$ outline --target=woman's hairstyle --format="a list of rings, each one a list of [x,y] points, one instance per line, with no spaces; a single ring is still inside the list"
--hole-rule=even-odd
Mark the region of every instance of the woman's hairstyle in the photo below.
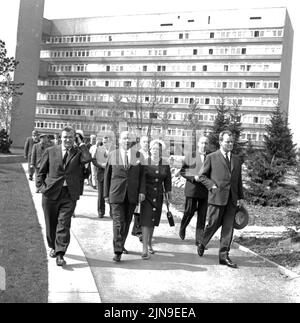
[[[155,139],[151,141],[149,145],[149,149],[153,149],[151,148],[156,144],[158,144],[161,149],[164,150],[165,150],[166,146],[164,142],[162,140],[158,139]]]

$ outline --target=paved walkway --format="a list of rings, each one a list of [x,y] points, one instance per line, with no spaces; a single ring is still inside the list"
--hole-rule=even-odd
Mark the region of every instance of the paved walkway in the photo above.
[[[54,259],[48,257],[49,285],[49,302],[58,303],[66,302],[141,303],[173,303],[230,302],[237,303],[242,302],[249,303],[262,302],[271,303],[275,302],[290,303],[300,302],[300,276],[259,256],[245,248],[233,244],[230,256],[239,265],[239,269],[233,269],[218,264],[218,248],[219,244],[217,237],[211,241],[205,254],[201,259],[197,254],[194,244],[194,219],[190,224],[184,241],[179,239],[178,234],[180,219],[180,214],[173,210],[176,217],[176,227],[169,227],[165,213],[162,214],[161,225],[155,229],[154,248],[157,252],[148,260],[141,260],[141,254],[142,246],[138,239],[129,234],[126,245],[130,253],[122,256],[122,261],[116,264],[112,260],[113,255],[112,242],[112,221],[108,215],[102,219],[98,219],[96,214],[97,192],[88,186],[85,186],[84,194],[78,202],[76,210],[76,218],[72,219],[71,243],[65,258],[68,264],[63,268],[57,267]],[[41,194],[35,193],[34,182],[28,181],[44,236],[44,221],[41,206]],[[25,170],[27,165],[23,164]]]

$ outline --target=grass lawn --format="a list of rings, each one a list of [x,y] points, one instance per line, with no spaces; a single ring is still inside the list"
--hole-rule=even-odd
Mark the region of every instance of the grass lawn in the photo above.
[[[48,294],[48,278],[46,250],[44,246],[41,228],[38,222],[36,213],[27,180],[20,164],[0,164],[0,266],[6,270],[6,289],[0,292],[0,303],[46,303]]]

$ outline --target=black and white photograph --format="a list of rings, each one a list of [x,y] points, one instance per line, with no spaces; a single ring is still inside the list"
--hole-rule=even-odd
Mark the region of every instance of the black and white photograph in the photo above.
[[[300,116],[298,80],[300,73],[300,3],[294,0],[212,1],[188,0],[109,0],[2,0],[0,26],[0,304],[19,303],[100,303],[98,319],[156,320],[161,319],[199,320],[204,317],[202,304],[213,303],[300,303]]]

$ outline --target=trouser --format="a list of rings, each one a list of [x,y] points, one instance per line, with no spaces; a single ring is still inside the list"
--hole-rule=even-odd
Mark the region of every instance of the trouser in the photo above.
[[[202,199],[190,197],[186,197],[184,214],[182,218],[180,227],[180,231],[185,231],[196,211],[197,211],[197,220],[196,225],[195,240],[195,244],[199,246],[203,238],[204,231],[206,218],[207,206],[208,206],[207,202],[207,198]]]
[[[208,205],[207,218],[208,216],[208,222],[205,228],[204,235],[202,243],[205,247],[218,229],[222,226],[221,231],[219,253],[219,257],[221,260],[226,258],[229,252],[233,234],[233,228],[234,218],[236,210],[236,206],[235,206],[232,201],[230,197],[227,205],[223,206],[213,205]]]
[[[29,160],[28,158],[28,172],[29,178],[32,178],[34,173],[35,173],[35,169],[34,167],[30,167],[31,165],[31,156]]]
[[[125,200],[121,203],[111,203],[111,208],[113,223],[113,243],[114,253],[122,253],[129,230],[132,219],[133,214],[136,204],[130,204],[126,195]]]
[[[61,192],[57,200],[52,200],[43,195],[42,200],[42,206],[44,213],[46,228],[46,235],[48,246],[56,251],[56,253],[60,253],[65,254],[67,249],[70,242],[70,235],[71,219],[75,209],[76,205],[76,201],[72,200],[67,187],[63,187]]]
[[[102,179],[100,182],[98,179],[98,199],[97,204],[98,214],[104,216],[105,214],[105,202],[103,194],[104,190],[103,192],[104,183]]]

